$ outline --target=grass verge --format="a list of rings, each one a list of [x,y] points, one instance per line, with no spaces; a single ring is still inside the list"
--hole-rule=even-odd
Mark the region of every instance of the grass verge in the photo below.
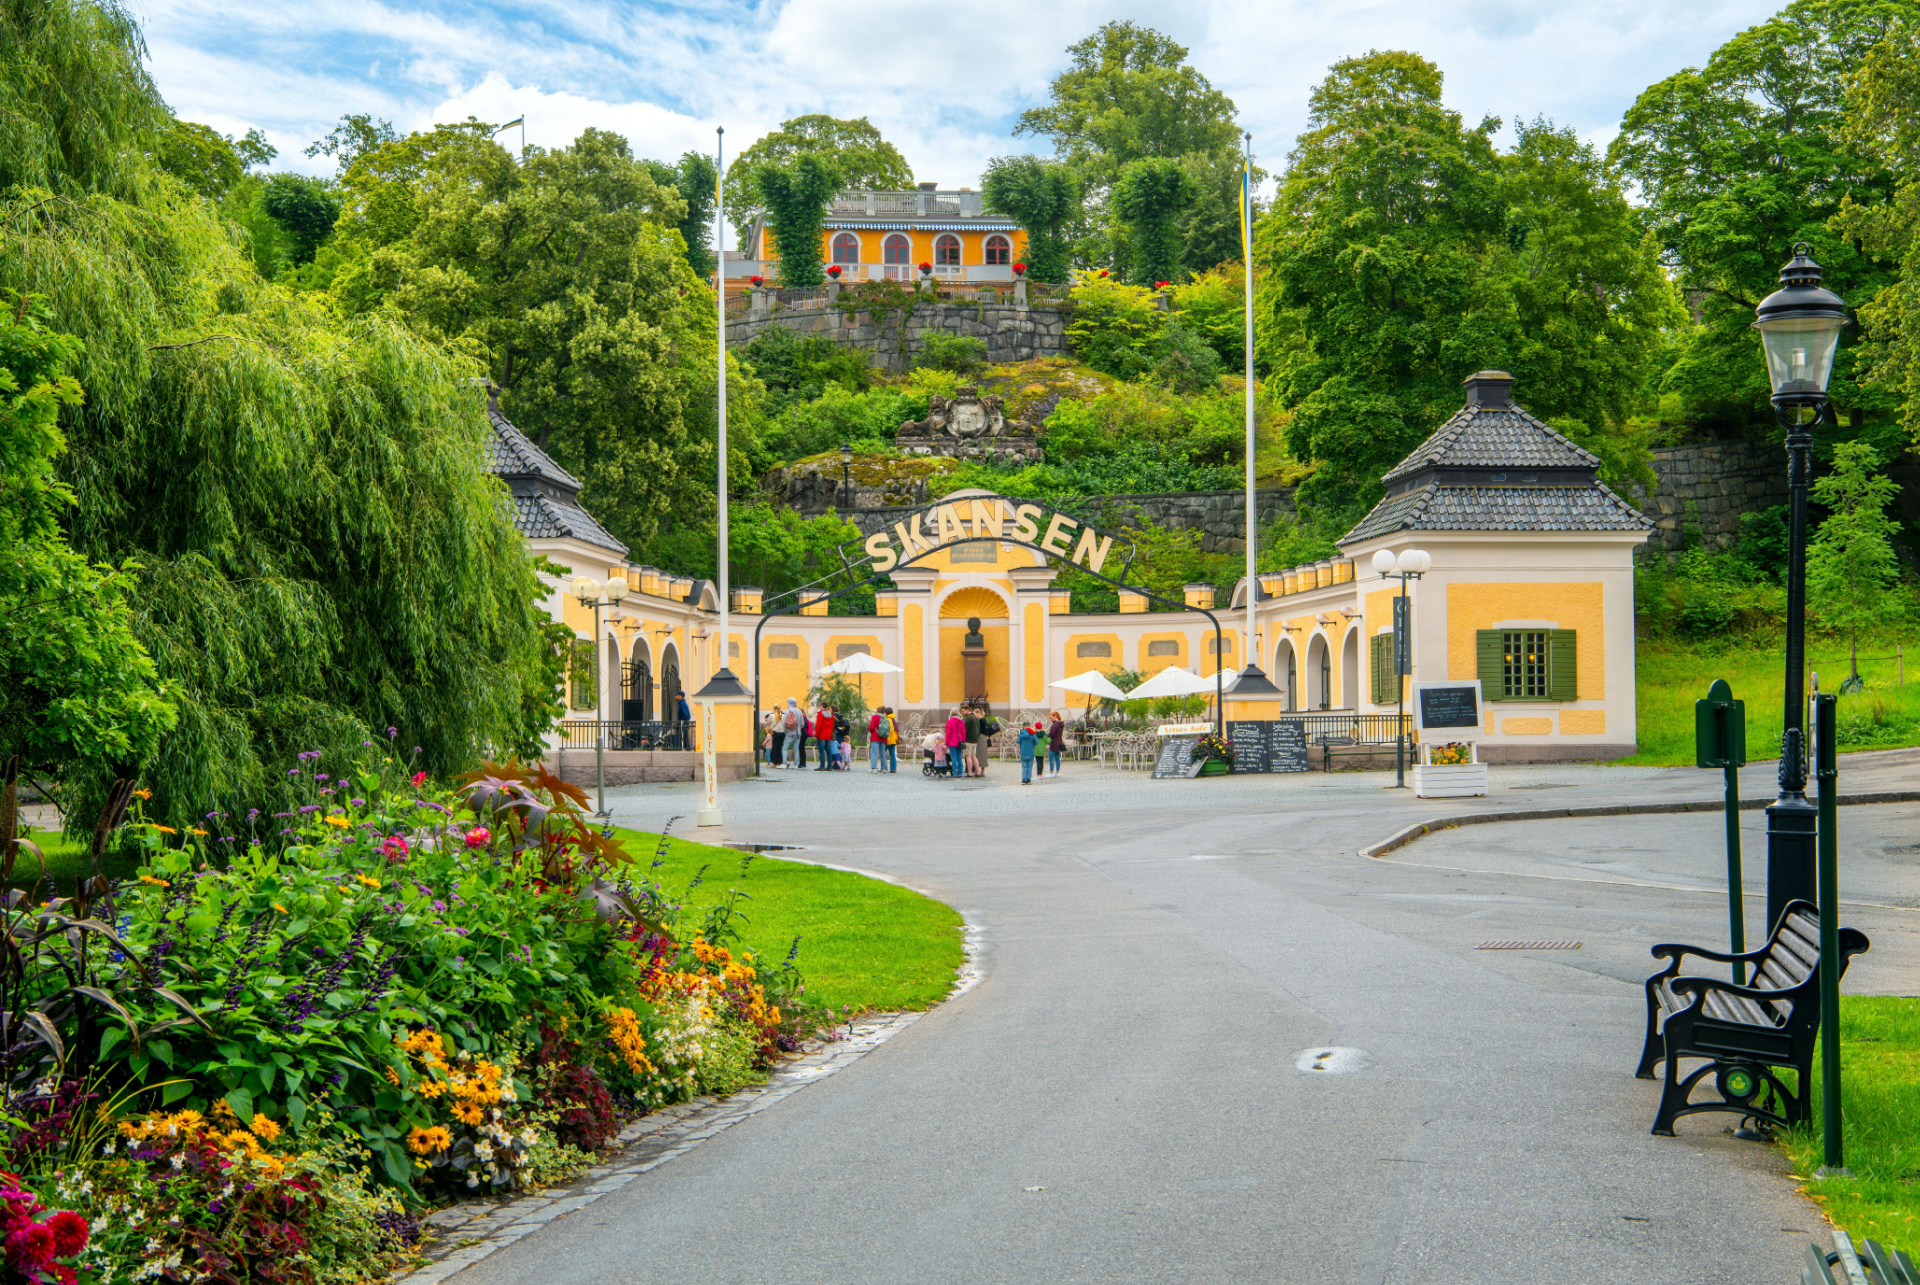
[[[616,830],[636,859],[637,869],[684,906],[692,923],[736,889],[743,893],[737,924],[744,944],[775,966],[798,941],[797,965],[806,978],[809,998],[839,1011],[923,1009],[947,995],[963,960],[961,916],[954,909],[913,891],[858,874],[671,838],[661,853],[659,835],[630,830]]]
[[[1791,1131],[1782,1139],[1795,1173],[1804,1179],[1806,1192],[1822,1205],[1829,1218],[1859,1242],[1866,1237],[1920,1256],[1920,998],[1842,996],[1841,1016],[1844,1158],[1851,1177],[1813,1178],[1824,1162],[1820,1060],[1814,1062],[1811,1121]]]
[[[1756,643],[1733,646],[1706,646],[1641,638],[1637,648],[1638,753],[1619,762],[1650,765],[1688,765],[1694,762],[1694,705],[1716,678],[1726,678],[1736,698],[1745,701],[1747,754],[1754,761],[1778,756],[1783,717],[1784,677],[1782,648]],[[1905,685],[1899,685],[1894,639],[1862,640],[1860,667],[1867,690],[1842,696],[1836,712],[1842,751],[1920,746],[1920,657],[1907,648]],[[1834,691],[1850,671],[1845,640],[1810,640],[1808,668],[1820,675],[1822,691]]]

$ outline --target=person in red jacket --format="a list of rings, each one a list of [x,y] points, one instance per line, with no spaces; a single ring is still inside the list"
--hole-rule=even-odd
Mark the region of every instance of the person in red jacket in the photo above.
[[[822,748],[816,770],[827,771],[832,769],[832,763],[835,723],[834,712],[823,703],[819,708],[814,721],[814,733],[816,744]]]
[[[950,716],[945,726],[944,739],[947,750],[947,757],[952,769],[952,775],[957,778],[964,776],[964,761],[961,748],[966,742],[966,726],[960,709],[956,708]]]

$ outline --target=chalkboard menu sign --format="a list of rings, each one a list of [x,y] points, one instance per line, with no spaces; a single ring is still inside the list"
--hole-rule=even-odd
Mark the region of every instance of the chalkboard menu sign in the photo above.
[[[1475,739],[1481,730],[1480,683],[1476,680],[1469,682],[1437,683],[1413,683],[1414,725],[1417,730],[1445,732],[1451,740]]]
[[[1194,749],[1202,738],[1198,735],[1168,736],[1161,739],[1158,756],[1152,774],[1153,779],[1197,777],[1205,760],[1194,758]]]
[[[1280,773],[1303,772],[1308,770],[1306,737],[1304,721],[1297,719],[1231,721],[1226,724],[1227,739],[1234,752],[1234,773]]]

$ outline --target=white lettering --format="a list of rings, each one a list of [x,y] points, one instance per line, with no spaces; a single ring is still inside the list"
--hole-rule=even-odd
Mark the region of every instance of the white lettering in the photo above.
[[[1095,573],[1100,571],[1112,546],[1113,536],[1107,536],[1099,540],[1096,547],[1096,531],[1090,527],[1084,527],[1071,560]]]
[[[1063,557],[1067,555],[1066,542],[1072,539],[1072,530],[1078,527],[1079,523],[1063,514],[1056,513],[1051,520],[1045,537],[1039,541],[1039,547],[1046,552]]]
[[[1002,536],[1006,514],[1004,501],[997,498],[990,501],[975,499],[970,502],[972,534],[976,537],[988,535],[998,538]]]
[[[944,545],[964,539],[967,534],[965,527],[956,507],[951,504],[940,505],[936,511],[937,525],[937,545]]]
[[[894,529],[899,538],[903,551],[903,559],[910,560],[929,550],[933,546],[916,532],[910,523],[896,523]]]
[[[1036,519],[1044,512],[1040,506],[1031,504],[1022,504],[1016,511],[1016,522],[1013,534],[1016,540],[1031,544],[1035,541],[1039,533]]]
[[[884,573],[892,569],[898,562],[898,556],[889,543],[885,532],[878,532],[868,538],[864,546],[866,552],[873,560],[872,569],[877,573]]]

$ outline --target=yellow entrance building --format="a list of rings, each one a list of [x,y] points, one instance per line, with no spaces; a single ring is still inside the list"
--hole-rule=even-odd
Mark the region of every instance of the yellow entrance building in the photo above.
[[[966,188],[944,191],[929,183],[912,192],[848,191],[834,197],[822,227],[822,262],[839,268],[841,282],[887,279],[905,282],[920,279],[919,264],[928,263],[935,280],[956,283],[1012,282],[1013,264],[1023,262],[1028,237],[1016,222],[983,209],[983,194]],[[740,235],[740,258],[726,260],[726,279],[729,287],[746,288],[755,275],[772,283],[778,276],[779,249],[762,213]]]

